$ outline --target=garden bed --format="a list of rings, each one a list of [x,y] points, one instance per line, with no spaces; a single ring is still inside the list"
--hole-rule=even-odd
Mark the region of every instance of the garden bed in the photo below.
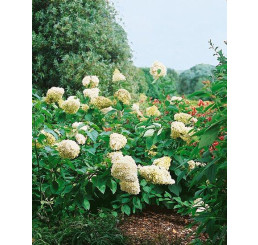
[[[183,245],[188,244],[194,239],[194,235],[197,227],[187,228],[186,226],[191,223],[190,217],[186,216],[182,216],[178,214],[172,210],[164,209],[157,207],[150,207],[143,212],[138,214],[134,214],[128,217],[125,217],[119,225],[119,228],[125,237],[126,236],[128,239],[128,244],[132,245],[145,244],[151,244],[155,245],[166,244],[181,244]],[[200,238],[202,241],[206,240],[204,234]]]

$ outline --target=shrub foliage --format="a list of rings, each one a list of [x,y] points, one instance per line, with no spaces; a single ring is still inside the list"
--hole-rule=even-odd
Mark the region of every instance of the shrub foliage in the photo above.
[[[116,12],[112,5],[105,0],[77,0],[73,1],[65,0],[49,0],[45,1],[33,0],[33,84],[39,88],[48,88],[52,86],[60,86],[71,89],[74,91],[82,87],[80,82],[85,75],[98,75],[102,82],[101,89],[108,93],[112,93],[112,83],[110,83],[113,72],[115,68],[122,69],[127,78],[126,84],[130,91],[137,93],[140,88],[139,86],[144,86],[145,82],[137,69],[133,65],[131,58],[131,51],[128,42],[126,33],[116,20]]]

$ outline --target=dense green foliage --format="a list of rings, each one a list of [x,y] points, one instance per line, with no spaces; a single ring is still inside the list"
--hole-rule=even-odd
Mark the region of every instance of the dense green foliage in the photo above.
[[[195,168],[190,174],[193,181],[189,182],[191,188],[195,188],[199,189],[195,193],[195,198],[202,198],[203,202],[210,207],[194,217],[195,223],[200,225],[197,231],[208,233],[212,244],[226,244],[227,224],[227,104],[227,60],[221,51],[214,47],[212,43],[210,43],[218,58],[219,63],[214,72],[214,82],[207,86],[201,91],[196,92],[191,95],[191,98],[201,96],[214,101],[211,105],[206,108],[202,106],[197,109],[196,113],[204,114],[211,120],[206,120],[203,127],[196,135],[200,135],[200,141],[197,148],[191,150],[190,157],[198,159],[208,164],[203,168]],[[178,198],[178,205],[174,207],[179,208],[179,211],[184,214],[195,213],[196,208],[193,209],[190,202],[183,202]],[[190,148],[186,147],[182,147],[179,151],[182,159],[189,157],[189,153],[185,152]],[[213,114],[209,114],[209,110],[213,110]],[[197,239],[196,244],[202,244]]]
[[[113,244],[120,245],[125,244],[126,240],[117,228],[117,223],[118,219],[111,215],[103,214],[99,216],[95,215],[89,215],[85,217],[80,216],[75,218],[65,219],[60,222],[56,222],[55,224],[51,223],[50,226],[47,225],[35,220],[33,223],[33,229],[32,233],[34,242],[32,243],[35,245],[44,245],[48,244],[55,245],[84,245],[88,244],[93,245],[108,245]]]
[[[73,1],[65,0],[43,1],[37,0],[33,0],[33,83],[35,87],[48,89],[52,86],[61,86],[70,89],[74,91],[82,87],[81,82],[85,75],[97,75],[101,81],[101,89],[106,93],[112,93],[112,74],[115,68],[122,69],[127,79],[126,84],[129,90],[134,93],[138,93],[142,86],[146,86],[143,78],[137,69],[133,65],[131,59],[131,53],[126,34],[122,27],[115,21],[116,13],[112,5],[104,0],[77,0]]]
[[[188,70],[181,72],[177,81],[177,90],[179,94],[190,94],[202,88],[203,86],[202,81],[208,80],[213,81],[213,74],[214,66],[206,64],[201,64],[194,66]]]
[[[110,159],[107,158],[107,154],[112,151],[109,145],[109,137],[112,132],[121,133],[127,137],[128,143],[122,151],[124,155],[132,155],[137,164],[150,165],[154,159],[165,155],[174,157],[174,152],[183,142],[179,140],[172,140],[170,136],[170,126],[169,122],[178,109],[167,101],[162,102],[159,106],[162,118],[149,117],[147,121],[142,121],[134,114],[129,106],[118,103],[114,108],[118,111],[112,111],[104,115],[98,109],[93,107],[86,113],[81,109],[74,115],[68,115],[60,108],[53,104],[48,105],[34,93],[33,114],[33,135],[34,139],[33,148],[33,206],[34,214],[44,219],[51,219],[72,214],[84,214],[89,209],[94,212],[103,208],[111,208],[129,214],[141,210],[148,204],[162,204],[170,208],[173,203],[172,196],[178,196],[183,188],[183,195],[192,195],[184,187],[186,183],[181,171],[177,169],[180,163],[174,163],[171,167],[173,177],[180,176],[176,186],[160,186],[148,183],[140,177],[140,185],[142,189],[139,195],[133,196],[121,191],[118,186],[117,180],[112,177],[110,172],[111,164]],[[41,133],[42,129],[54,135],[58,143],[65,138],[74,139],[74,136],[70,136],[73,130],[72,123],[80,120],[91,127],[86,133],[87,143],[81,147],[81,155],[73,160],[61,159],[55,146],[51,147],[44,143],[46,137]],[[153,137],[143,137],[148,127],[155,127],[155,133]],[[154,144],[157,148],[157,155],[154,157],[148,153]],[[78,91],[77,95],[83,104],[88,101]],[[36,141],[40,143],[44,147],[37,147]],[[154,124],[164,122],[162,127]],[[54,129],[59,131],[59,136]],[[80,133],[86,134],[81,129]],[[106,132],[105,128],[111,130]],[[153,103],[147,102],[150,106]],[[158,133],[160,129],[163,133]]]
[[[191,214],[199,227],[198,231],[208,233],[212,243],[225,244],[226,226],[226,114],[226,96],[227,70],[226,59],[221,52],[215,48],[220,64],[216,67],[214,75],[214,82],[206,84],[203,89],[190,95],[188,99],[206,98],[206,103],[201,100],[198,103],[184,99],[176,103],[171,103],[167,96],[173,96],[164,89],[167,85],[164,78],[160,78],[154,84],[163,91],[158,100],[141,102],[140,106],[145,118],[140,117],[133,113],[131,106],[115,101],[113,107],[115,109],[104,115],[97,107],[91,105],[87,113],[81,109],[75,114],[71,115],[67,114],[55,104],[48,104],[34,92],[33,109],[33,217],[46,222],[51,222],[67,217],[87,214],[89,210],[94,213],[112,208],[114,217],[120,212],[129,215],[143,209],[148,205],[160,205],[170,208],[177,208],[181,214]],[[112,152],[109,143],[110,134],[115,132],[122,134],[127,137],[127,145],[121,150],[124,155],[132,156],[136,163],[143,166],[150,166],[155,159],[165,156],[172,157],[172,163],[169,169],[172,178],[176,180],[175,184],[169,185],[159,185],[148,182],[138,175],[141,190],[138,195],[132,195],[122,191],[119,186],[119,181],[111,175],[111,161],[107,154]],[[61,158],[56,146],[47,144],[46,137],[41,131],[43,129],[54,136],[57,142],[66,139],[74,140],[72,123],[81,121],[90,128],[85,131],[79,129],[79,133],[87,136],[86,144],[80,147],[80,155],[72,160]],[[177,139],[171,138],[171,130],[170,125],[174,115],[179,112],[189,113],[199,119],[194,126],[194,134],[188,143],[179,138]],[[147,116],[143,109],[152,105],[156,105],[161,114],[160,116]],[[78,90],[76,94],[82,104],[89,103],[89,99],[84,97]],[[194,204],[199,197],[202,201],[203,211],[196,213],[198,208]],[[205,164],[191,169],[188,162],[192,160]],[[152,128],[152,134],[145,133]]]

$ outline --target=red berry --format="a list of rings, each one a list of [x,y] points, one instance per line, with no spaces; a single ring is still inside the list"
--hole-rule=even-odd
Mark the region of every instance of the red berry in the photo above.
[[[193,107],[191,113],[192,116],[194,116],[197,112],[195,107]]]
[[[112,128],[110,127],[108,128],[104,128],[104,131],[107,132],[112,130]]]
[[[220,136],[219,138],[222,142],[224,140],[224,136]]]
[[[204,106],[206,104],[200,99],[198,103],[198,106]]]

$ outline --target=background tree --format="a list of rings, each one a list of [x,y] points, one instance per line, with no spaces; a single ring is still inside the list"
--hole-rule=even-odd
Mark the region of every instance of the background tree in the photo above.
[[[199,64],[195,66],[194,66],[188,70],[185,71],[180,74],[179,77],[177,84],[177,90],[179,94],[189,94],[194,92],[202,88],[203,86],[202,81],[208,80],[213,81],[213,71],[215,67],[211,65],[205,64]]]
[[[100,89],[108,94],[112,92],[112,84],[109,84],[112,79],[112,74],[115,68],[120,69],[127,79],[126,84],[129,90],[134,92],[138,92],[140,83],[143,87],[145,82],[142,76],[139,76],[139,70],[133,66],[132,59],[131,50],[129,46],[126,33],[116,20],[116,13],[114,7],[105,0],[76,0],[72,1],[66,0],[49,0],[45,1],[33,0],[33,85],[38,88],[45,89],[54,86],[61,86],[75,90],[82,88],[81,81],[85,75],[97,75],[100,79]]]

